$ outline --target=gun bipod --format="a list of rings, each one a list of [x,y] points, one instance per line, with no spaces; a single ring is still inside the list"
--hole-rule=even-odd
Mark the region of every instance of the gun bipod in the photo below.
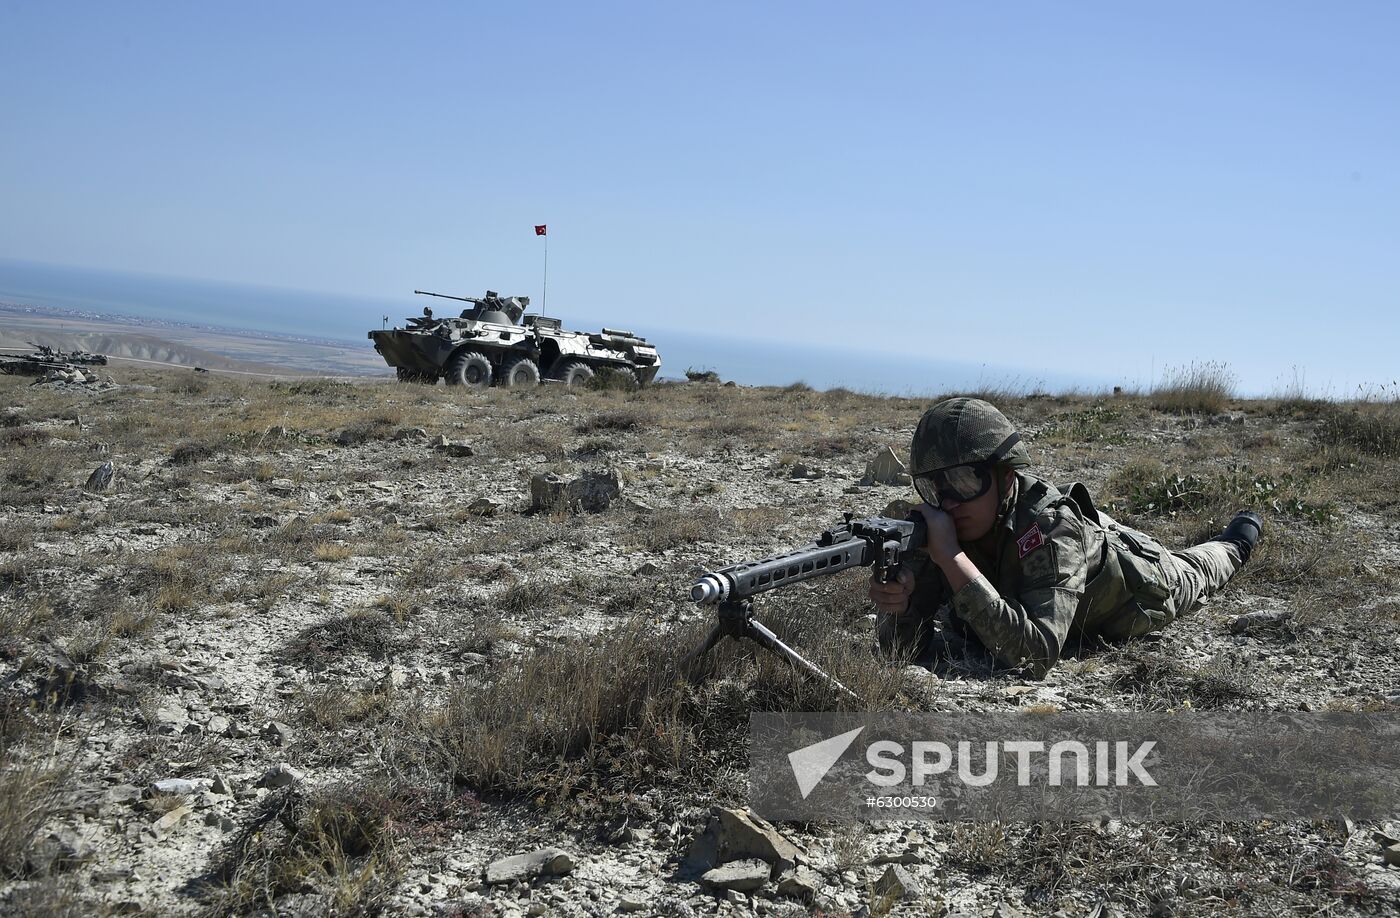
[[[725,637],[730,637],[736,640],[747,638],[783,659],[796,669],[801,669],[854,698],[860,697],[847,687],[779,639],[777,635],[756,619],[751,598],[734,601],[723,601],[717,604],[717,622],[701,645],[685,659],[686,670],[691,667]],[[694,677],[694,681],[703,681],[703,675]]]

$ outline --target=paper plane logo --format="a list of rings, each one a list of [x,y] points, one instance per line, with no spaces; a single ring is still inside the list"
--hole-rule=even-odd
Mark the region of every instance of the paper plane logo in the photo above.
[[[802,797],[804,800],[820,782],[864,729],[861,727],[805,747],[787,754]]]

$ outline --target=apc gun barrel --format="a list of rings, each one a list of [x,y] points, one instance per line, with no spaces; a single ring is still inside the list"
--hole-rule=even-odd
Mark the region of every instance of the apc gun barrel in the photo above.
[[[476,304],[480,302],[479,298],[469,297],[463,297],[443,294],[419,290],[415,290],[413,294],[420,295],[425,295],[449,299]]]

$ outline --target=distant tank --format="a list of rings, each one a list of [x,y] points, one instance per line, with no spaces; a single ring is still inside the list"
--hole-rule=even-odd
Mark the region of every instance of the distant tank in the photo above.
[[[36,349],[32,354],[0,357],[0,372],[16,375],[42,376],[54,371],[70,370],[79,365],[106,365],[108,360],[105,355],[89,353],[81,350],[69,353],[53,347],[26,342]]]
[[[563,330],[560,320],[540,315],[525,315],[529,297],[503,297],[490,290],[482,297],[460,297],[414,290],[415,294],[451,299],[471,304],[456,317],[435,317],[431,308],[425,308],[422,316],[407,319],[407,327],[368,332],[377,352],[395,369],[401,381],[435,383],[441,376],[448,385],[530,387],[548,379],[570,386],[583,384],[603,367],[629,376],[641,386],[653,381],[661,364],[656,348],[630,332],[604,328],[598,334]]]
[[[88,352],[80,349],[75,351],[65,352],[60,349],[28,342],[36,348],[35,358],[83,365],[107,365],[108,359],[106,355]]]

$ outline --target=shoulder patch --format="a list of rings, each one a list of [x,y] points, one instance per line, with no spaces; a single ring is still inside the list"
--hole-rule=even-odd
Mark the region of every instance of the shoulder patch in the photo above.
[[[1044,538],[1039,525],[1033,523],[1027,531],[1016,540],[1019,551],[1019,557],[1023,559],[1032,551],[1044,545]]]

